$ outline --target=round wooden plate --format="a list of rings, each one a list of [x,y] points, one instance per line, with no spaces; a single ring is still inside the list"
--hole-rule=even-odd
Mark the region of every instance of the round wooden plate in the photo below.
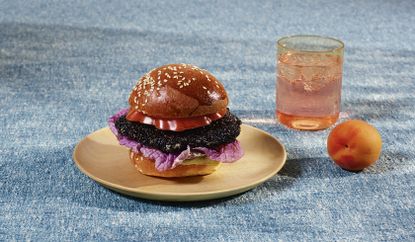
[[[90,134],[76,145],[73,155],[73,159],[80,170],[92,179],[106,187],[123,194],[146,199],[169,201],[193,201],[214,199],[233,195],[244,192],[255,187],[275,175],[283,166],[286,160],[286,152],[284,146],[279,141],[269,134],[259,129],[246,125],[242,125],[239,140],[245,152],[243,158],[234,163],[221,165],[212,175],[178,178],[161,178],[146,176],[138,172],[130,161],[128,149],[119,145],[117,140],[108,127],[98,130]]]

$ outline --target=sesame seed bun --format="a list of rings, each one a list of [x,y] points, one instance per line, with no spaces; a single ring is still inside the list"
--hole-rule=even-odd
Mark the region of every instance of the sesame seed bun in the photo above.
[[[207,175],[213,173],[220,164],[221,163],[213,161],[206,158],[199,158],[199,162],[196,164],[190,164],[186,165],[186,164],[179,165],[172,169],[164,171],[159,171],[155,168],[155,164],[154,160],[145,157],[138,153],[136,153],[130,150],[130,159],[133,164],[138,171],[145,175],[159,177],[185,177],[192,176]],[[203,159],[205,159],[206,162],[203,162]]]
[[[129,102],[132,110],[138,111],[149,116],[170,119],[195,117],[212,114],[223,111],[228,106],[228,99],[227,94],[222,84],[211,74],[207,71],[196,66],[188,64],[169,64],[154,69],[149,72],[140,78],[130,95]]]

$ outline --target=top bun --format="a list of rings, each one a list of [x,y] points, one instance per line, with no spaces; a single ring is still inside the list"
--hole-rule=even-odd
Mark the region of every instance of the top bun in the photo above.
[[[188,64],[169,64],[154,69],[149,72],[139,79],[130,96],[129,101],[132,110],[140,111],[148,116],[169,119],[194,117],[212,114],[222,111],[227,108],[228,102],[227,94],[222,84],[211,74],[207,71],[196,66]]]

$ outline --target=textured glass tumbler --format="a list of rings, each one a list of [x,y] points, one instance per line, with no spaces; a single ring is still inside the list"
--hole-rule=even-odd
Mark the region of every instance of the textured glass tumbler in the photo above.
[[[309,35],[298,35],[281,38],[277,42],[277,71],[276,100],[276,115],[280,123],[288,127],[301,130],[318,130],[328,128],[337,121],[340,112],[341,100],[342,72],[344,44],[340,41],[333,38]]]

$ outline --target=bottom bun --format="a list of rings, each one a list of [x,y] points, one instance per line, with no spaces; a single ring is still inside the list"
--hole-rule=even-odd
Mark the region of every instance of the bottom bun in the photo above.
[[[172,169],[164,171],[159,171],[155,168],[155,164],[154,160],[145,157],[138,153],[136,153],[130,150],[130,159],[133,164],[138,171],[145,175],[151,176],[162,177],[181,177],[194,176],[207,175],[213,173],[220,164],[219,162],[213,161],[206,158],[198,158],[198,164],[182,164]]]

